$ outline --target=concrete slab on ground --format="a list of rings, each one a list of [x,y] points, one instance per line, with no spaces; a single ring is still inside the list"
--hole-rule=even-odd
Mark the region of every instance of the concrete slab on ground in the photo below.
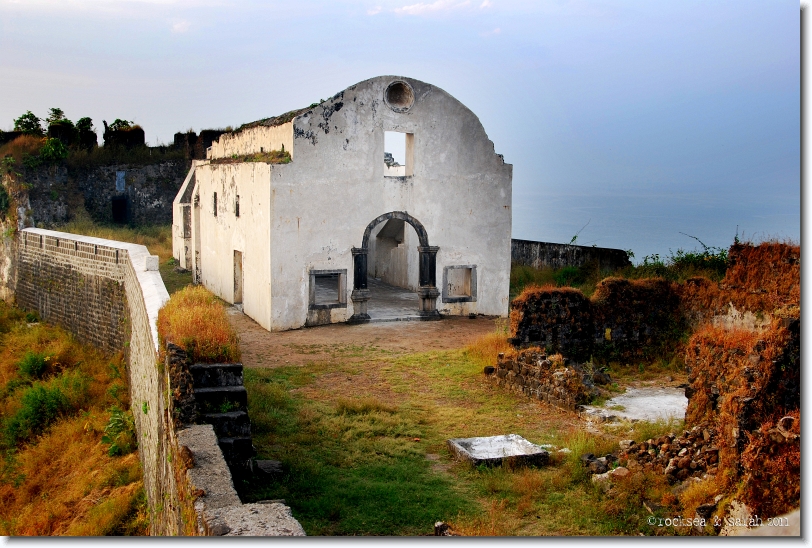
[[[654,422],[658,420],[680,419],[684,418],[688,400],[685,396],[684,389],[675,387],[644,387],[640,388],[628,388],[624,393],[607,400],[602,407],[594,406],[584,406],[584,413],[588,416],[598,417],[604,420],[626,419]]]
[[[490,465],[501,465],[506,458],[515,463],[530,465],[543,465],[549,462],[549,452],[537,445],[531,443],[517,434],[509,434],[486,437],[478,437],[449,439],[447,443],[451,451],[460,458],[470,461],[475,467],[481,464]]]

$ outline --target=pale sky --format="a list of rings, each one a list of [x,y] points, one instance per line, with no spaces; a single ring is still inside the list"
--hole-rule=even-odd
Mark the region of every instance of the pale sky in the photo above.
[[[90,115],[98,129],[118,117],[141,123],[151,144],[170,142],[175,131],[233,126],[308,105],[373,76],[388,74],[412,77],[443,88],[478,115],[497,152],[513,165],[513,238],[567,243],[580,230],[577,243],[633,250],[637,260],[648,254],[694,248],[697,243],[679,232],[695,235],[708,245],[728,247],[736,232],[754,238],[774,237],[800,240],[800,118],[800,4],[784,1],[674,1],[552,0],[531,2],[492,0],[274,2],[209,0],[0,0],[0,129],[11,130],[14,118],[29,110],[44,118],[50,107],[61,107],[72,121]]]

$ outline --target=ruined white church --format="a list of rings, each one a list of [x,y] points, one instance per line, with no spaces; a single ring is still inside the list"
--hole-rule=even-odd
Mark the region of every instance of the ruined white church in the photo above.
[[[410,311],[405,316],[433,319],[445,315],[507,315],[511,250],[512,167],[496,152],[477,116],[448,93],[432,85],[405,77],[381,76],[358,83],[319,104],[244,126],[213,143],[204,161],[196,161],[174,201],[173,252],[180,265],[192,271],[195,279],[225,301],[241,305],[244,313],[271,331],[340,322],[392,319],[392,298]],[[290,154],[289,164],[261,161],[269,151],[284,151]]]

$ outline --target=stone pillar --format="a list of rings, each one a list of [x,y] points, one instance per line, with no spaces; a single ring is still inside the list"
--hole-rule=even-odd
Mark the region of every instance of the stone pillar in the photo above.
[[[420,303],[419,314],[425,318],[432,319],[439,319],[440,315],[436,308],[436,301],[440,293],[436,286],[436,254],[440,247],[434,246],[418,246],[419,256],[419,287],[417,292],[420,299]]]
[[[357,248],[353,247],[351,251],[353,258],[354,288],[351,294],[351,298],[353,302],[353,314],[348,321],[350,323],[362,323],[370,320],[367,308],[368,301],[370,298],[370,292],[367,285],[367,264],[368,250],[364,248]]]

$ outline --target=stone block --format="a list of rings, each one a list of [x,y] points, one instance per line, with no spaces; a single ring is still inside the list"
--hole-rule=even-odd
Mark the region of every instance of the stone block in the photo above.
[[[467,460],[476,466],[482,464],[490,466],[500,465],[506,460],[514,464],[531,465],[546,465],[549,461],[549,453],[540,446],[531,443],[517,434],[510,434],[485,437],[463,438],[449,439],[447,443],[451,451],[459,458]]]

